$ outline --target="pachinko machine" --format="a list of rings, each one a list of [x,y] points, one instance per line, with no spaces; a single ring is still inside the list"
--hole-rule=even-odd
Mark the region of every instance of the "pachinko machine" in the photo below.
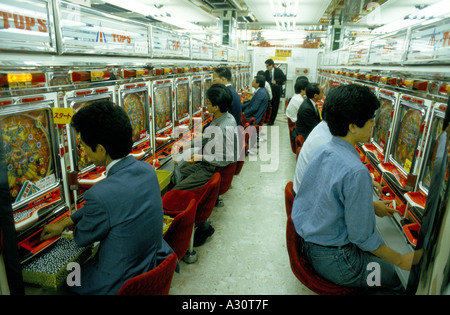
[[[137,159],[144,159],[153,153],[153,149],[152,114],[150,99],[150,92],[151,86],[150,81],[143,79],[149,75],[149,70],[145,69],[121,69],[121,77],[127,81],[126,83],[120,83],[118,86],[118,100],[119,106],[123,107],[129,118],[132,128],[133,145],[131,154]]]

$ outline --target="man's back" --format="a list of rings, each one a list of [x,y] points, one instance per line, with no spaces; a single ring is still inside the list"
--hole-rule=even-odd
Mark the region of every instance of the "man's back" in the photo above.
[[[128,156],[113,166],[106,179],[98,183],[86,192],[85,197],[86,202],[83,208],[73,214],[74,221],[78,221],[74,229],[74,238],[78,245],[84,246],[99,240],[101,245],[95,258],[82,269],[82,286],[78,288],[74,287],[74,291],[81,294],[115,294],[127,279],[147,271],[156,267],[156,254],[162,245],[162,232],[163,214],[159,183],[155,172],[149,164],[136,160],[133,156]]]
[[[306,141],[309,134],[312,130],[321,120],[319,114],[314,105],[311,99],[308,98],[303,101],[297,113],[297,119],[296,126],[293,133],[293,137],[297,137],[298,135],[302,135]]]
[[[239,126],[241,122],[242,104],[239,96],[235,89],[233,88],[231,84],[227,85],[227,86],[230,90],[232,94],[233,98],[233,100],[230,109],[227,111],[234,117],[236,121],[236,125]]]

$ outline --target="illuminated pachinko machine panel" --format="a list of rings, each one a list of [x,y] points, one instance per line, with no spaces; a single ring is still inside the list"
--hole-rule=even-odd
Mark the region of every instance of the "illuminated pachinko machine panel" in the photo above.
[[[430,122],[425,134],[426,142],[422,155],[423,157],[415,190],[404,194],[404,197],[407,202],[406,210],[402,217],[396,213],[395,218],[403,230],[409,243],[414,246],[417,244],[418,235],[423,219],[427,199],[431,185],[431,180],[435,157],[438,139],[443,131],[444,122],[447,105],[436,101],[433,106],[429,122]],[[448,173],[446,170],[445,178],[448,179]]]
[[[190,86],[189,77],[180,77],[175,79],[174,85],[175,105],[175,115],[174,120],[178,122],[178,127],[185,126],[189,129],[190,121]]]
[[[152,83],[152,102],[154,127],[156,148],[154,149],[157,151],[164,146],[173,140],[173,128],[174,124],[173,117],[173,111],[174,111],[172,99],[173,95],[173,90],[172,79],[165,79],[163,80],[157,80]]]
[[[400,93],[385,89],[380,89],[378,96],[380,103],[380,107],[377,112],[375,118],[375,125],[373,129],[371,143],[363,146],[363,148],[372,164],[376,165],[385,162],[385,153],[389,151],[390,137],[392,133],[395,109],[398,105],[399,94]]]
[[[55,126],[53,109],[57,107],[57,93],[46,93],[45,94],[33,95],[0,99],[0,125],[1,143],[4,153],[4,162],[6,167],[10,197],[9,201],[12,205],[15,227],[18,232],[24,231],[46,217],[68,209],[68,193],[65,184],[64,162],[59,151],[62,147],[61,130]]]
[[[145,82],[127,83],[119,86],[119,96],[118,98],[119,104],[125,111],[129,117],[132,128],[133,146],[131,154],[137,159],[142,159],[146,156],[152,153],[152,128],[150,120],[152,118],[149,99],[150,87],[150,82]]]
[[[202,110],[203,98],[202,79],[201,75],[194,75],[191,80],[191,89],[192,93],[191,94],[192,98],[191,103],[191,110],[193,123],[194,127],[201,124],[202,120]]]
[[[211,87],[212,83],[212,74],[205,74],[203,77],[203,84],[204,88],[203,92],[204,102],[206,105],[206,101],[207,97],[206,94],[209,88]],[[206,122],[210,121],[212,118],[212,116],[208,111],[205,105],[203,108],[203,121]]]

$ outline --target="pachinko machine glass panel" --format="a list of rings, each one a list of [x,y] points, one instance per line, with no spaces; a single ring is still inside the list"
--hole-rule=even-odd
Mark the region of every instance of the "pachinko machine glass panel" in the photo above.
[[[203,80],[203,84],[204,88],[203,93],[203,98],[205,101],[206,103],[206,97],[207,99],[206,93],[211,86],[212,84],[212,74],[205,74]],[[206,122],[210,121],[212,118],[212,116],[207,110],[205,105],[203,108],[203,121]]]
[[[392,141],[389,150],[388,162],[384,163],[380,163],[380,167],[394,185],[401,190],[406,191],[412,191],[415,187],[416,179],[413,178],[417,176],[423,149],[423,139],[424,129],[431,107],[431,101],[412,97],[404,94],[400,99],[395,121],[394,124],[394,131]]]
[[[422,154],[423,158],[419,173],[417,186],[414,192],[409,192],[405,194],[405,198],[408,202],[410,208],[414,213],[415,217],[421,221],[431,183],[431,177],[434,161],[434,157],[437,140],[442,133],[447,105],[442,103],[435,103],[430,115],[429,126],[427,131],[425,148]],[[447,173],[445,177],[449,177]]]
[[[149,94],[150,88],[150,82],[140,82],[138,83],[132,83],[124,84],[119,86],[119,104],[125,111],[129,117],[132,128],[133,147],[131,153],[135,158],[140,159],[147,155],[152,153],[151,128],[150,117],[151,119],[150,110]]]
[[[0,132],[4,155],[4,161],[6,168],[10,197],[9,201],[12,205],[15,227],[18,232],[24,231],[41,220],[58,212],[68,210],[68,194],[65,188],[65,178],[62,144],[62,134],[61,129],[57,128],[53,120],[53,111],[57,103],[57,96],[54,92],[48,94],[25,96],[21,98],[13,98],[1,100],[0,113]]]
[[[202,93],[203,92],[202,87],[202,80],[201,76],[193,76],[191,82],[192,97],[191,106],[191,110],[193,122],[194,127],[202,123]]]
[[[174,119],[177,121],[179,125],[187,125],[189,128],[190,120],[190,94],[189,77],[183,77],[181,78],[175,78],[175,115]]]
[[[70,149],[70,159],[71,171],[77,173],[77,178],[78,184],[82,189],[87,189],[96,183],[106,178],[106,169],[104,166],[98,167],[93,163],[87,155],[85,149],[81,143],[81,139],[79,134],[68,124],[69,143]],[[92,88],[65,92],[64,99],[65,107],[73,109],[73,115],[81,109],[97,101],[108,101],[116,103],[114,91],[114,86],[106,86],[99,88]]]
[[[174,123],[173,120],[173,111],[174,111],[172,98],[173,96],[173,91],[172,80],[159,80],[152,83],[152,100],[153,116],[155,135],[156,150],[172,140]]]
[[[380,108],[377,110],[375,118],[375,125],[373,129],[371,143],[363,146],[363,148],[372,164],[377,165],[382,162],[386,162],[385,156],[389,149],[390,140],[390,136],[392,133],[395,109],[397,108],[399,95],[397,92],[381,89],[378,94],[378,98],[380,102]]]

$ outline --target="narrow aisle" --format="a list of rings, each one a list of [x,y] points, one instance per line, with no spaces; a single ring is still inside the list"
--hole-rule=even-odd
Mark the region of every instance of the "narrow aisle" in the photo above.
[[[193,264],[187,264],[183,261],[180,262],[180,273],[175,273],[170,291],[171,295],[209,294],[224,295],[228,294],[257,295],[261,294],[288,295],[307,295],[315,294],[300,283],[291,271],[286,246],[286,217],[284,197],[284,189],[287,182],[292,180],[296,159],[290,148],[286,115],[279,113],[274,126],[268,127],[265,137],[268,141],[260,143],[260,150],[266,150],[273,160],[262,161],[262,155],[257,155],[257,161],[250,161],[248,156],[241,173],[233,178],[232,186],[223,197],[225,207],[215,207],[210,217],[211,224],[215,229],[214,235],[208,239],[204,245],[195,248],[199,260]],[[278,168],[271,172],[261,172],[261,166],[267,166],[278,162]],[[279,154],[272,153],[271,148],[276,146],[276,140],[279,147]],[[275,136],[273,144],[271,137]]]

